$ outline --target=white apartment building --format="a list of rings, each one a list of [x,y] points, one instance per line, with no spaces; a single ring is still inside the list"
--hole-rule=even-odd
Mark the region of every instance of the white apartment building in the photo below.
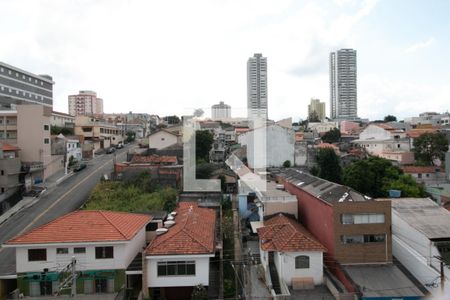
[[[219,104],[216,104],[212,105],[211,110],[211,116],[213,120],[218,120],[227,119],[231,118],[231,106],[226,104],[222,101],[220,101]]]
[[[353,119],[357,118],[357,67],[356,50],[352,49],[342,49],[330,53],[330,117],[333,119]]]
[[[254,56],[249,58],[247,64],[247,99],[248,119],[259,118],[268,119],[268,108],[267,77],[267,58],[262,56],[263,55],[257,52]]]

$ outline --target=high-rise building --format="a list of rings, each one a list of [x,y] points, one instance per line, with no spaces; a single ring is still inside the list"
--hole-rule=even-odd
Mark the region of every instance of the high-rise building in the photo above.
[[[83,115],[99,115],[103,114],[103,101],[101,98],[97,98],[97,93],[93,91],[81,90],[78,95],[71,95],[68,97],[69,109],[69,114],[74,116]]]
[[[211,110],[211,116],[213,120],[216,120],[227,119],[231,118],[231,106],[226,104],[222,101],[219,102],[221,103],[212,105]]]
[[[357,69],[356,50],[352,49],[342,49],[330,53],[330,117],[333,119],[357,119]]]
[[[255,118],[259,118],[268,119],[268,108],[267,77],[267,58],[262,56],[263,55],[257,52],[254,56],[249,58],[247,64],[247,100],[248,118],[250,119]]]
[[[54,83],[51,76],[45,75],[36,75],[5,63],[0,62],[0,107],[9,107],[24,104],[39,104],[51,108],[53,103],[53,85]]]
[[[320,100],[318,99],[311,98],[310,104],[308,106],[308,119],[310,120],[316,117],[321,122],[325,120],[325,102],[320,102]]]

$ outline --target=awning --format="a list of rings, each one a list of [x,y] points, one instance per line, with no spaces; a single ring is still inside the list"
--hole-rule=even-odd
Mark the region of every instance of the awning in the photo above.
[[[250,222],[250,223],[252,230],[253,233],[257,233],[257,229],[263,227],[264,227],[263,221],[254,221]]]

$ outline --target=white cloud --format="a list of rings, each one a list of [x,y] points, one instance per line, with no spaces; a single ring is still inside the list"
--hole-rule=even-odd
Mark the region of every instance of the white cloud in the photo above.
[[[305,116],[310,97],[317,97],[328,103],[328,52],[341,47],[357,47],[352,44],[354,27],[371,13],[377,2],[373,0],[346,3],[336,6],[315,1],[298,2],[291,0],[274,1],[269,0],[235,1],[179,1],[173,0],[156,2],[136,0],[123,1],[115,0],[43,1],[13,1],[2,3],[3,16],[0,22],[0,36],[9,41],[0,48],[0,60],[33,72],[51,74],[56,82],[54,89],[54,105],[56,110],[67,111],[67,96],[82,89],[93,89],[104,99],[105,111],[112,112],[140,111],[159,114],[182,113],[200,107],[207,111],[211,105],[221,100],[232,105],[235,110],[246,112],[246,59],[256,51],[268,57],[269,71],[269,115],[273,118]]]
[[[424,49],[429,47],[433,44],[434,40],[434,37],[430,37],[425,41],[419,42],[408,47],[405,50],[406,53],[414,53],[418,51],[419,50]]]
[[[374,73],[361,76],[359,80],[358,100],[359,102],[359,114],[372,120],[379,119],[388,114],[393,114],[400,120],[410,116],[415,116],[422,112],[429,111],[443,112],[448,110],[449,97],[450,93],[450,84],[444,84],[435,86],[423,83],[409,82],[405,80],[382,77]]]

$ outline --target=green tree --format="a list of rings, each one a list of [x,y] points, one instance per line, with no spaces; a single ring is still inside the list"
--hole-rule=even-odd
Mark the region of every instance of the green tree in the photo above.
[[[209,161],[209,154],[214,140],[213,135],[212,133],[207,130],[200,130],[196,131],[196,156],[197,160],[202,159],[206,161]]]
[[[319,122],[322,120],[320,120],[318,115],[316,111],[312,111],[308,116],[308,121],[311,122]]]
[[[167,122],[169,125],[173,125],[180,124],[181,122],[180,118],[178,116],[174,115],[170,116],[167,116],[163,117],[163,120]]]
[[[208,300],[208,295],[207,291],[203,285],[202,284],[198,284],[200,285],[195,286],[193,291],[191,295],[191,299],[194,300]]]
[[[411,176],[406,174],[401,174],[399,178],[393,181],[388,181],[384,188],[385,191],[394,190],[401,190],[401,197],[425,197],[426,193],[424,187],[416,182]]]
[[[341,183],[342,179],[342,169],[340,164],[340,160],[334,150],[330,148],[326,148],[324,149],[320,149],[317,154],[318,172],[318,177],[337,183]]]
[[[290,160],[286,160],[285,162],[284,160],[283,167],[287,168],[291,167],[291,161]]]
[[[73,135],[74,133],[74,129],[72,128],[61,127],[55,126],[51,126],[50,131],[51,131],[51,135],[56,135],[63,134],[65,136]]]
[[[215,169],[215,166],[212,164],[208,163],[203,160],[199,160],[201,161],[197,161],[196,170],[196,178],[199,179],[210,179],[212,174]]]
[[[445,152],[447,152],[449,148],[449,142],[445,134],[440,132],[434,133],[426,133],[415,139],[413,143],[414,149],[413,149],[415,156],[416,161],[426,165],[434,165],[434,160],[439,159],[442,163],[445,159]]]
[[[388,115],[384,117],[384,122],[396,122],[397,120],[398,119],[394,116],[392,115]]]
[[[334,128],[324,134],[321,139],[322,139],[323,142],[330,143],[335,143],[340,141],[341,135],[340,131],[338,128]]]
[[[135,132],[131,131],[127,131],[129,132],[126,132],[126,142],[129,143],[134,141],[135,139]]]
[[[367,159],[361,160],[353,163],[344,169],[343,176],[343,183],[361,193],[375,198],[380,197],[387,197],[390,189],[402,190],[402,196],[417,196],[424,195],[423,188],[418,184],[408,175],[404,175],[398,167],[392,165],[391,162],[385,159],[377,157],[370,157]]]

